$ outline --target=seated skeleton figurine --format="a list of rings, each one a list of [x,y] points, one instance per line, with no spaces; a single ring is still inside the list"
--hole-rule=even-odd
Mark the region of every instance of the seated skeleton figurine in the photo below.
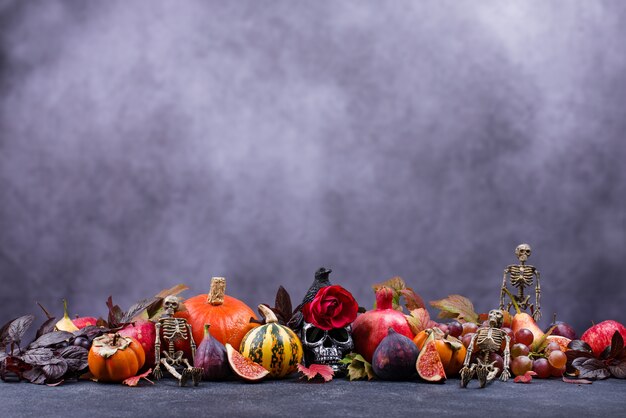
[[[184,352],[180,350],[176,351],[175,346],[176,342],[182,340],[189,340],[189,344],[191,349],[191,362],[194,361],[196,346],[193,339],[192,328],[186,319],[173,317],[180,307],[179,299],[175,296],[169,296],[164,299],[163,304],[165,312],[156,324],[155,357],[155,367],[152,373],[156,379],[160,379],[162,375],[161,365],[174,377],[178,379],[180,386],[185,386],[188,380],[191,379],[194,386],[198,385],[201,379],[202,373],[202,369],[193,367],[185,356]],[[168,349],[161,351],[161,341]]]
[[[502,373],[500,377],[501,381],[506,381],[510,376],[509,368],[510,356],[510,337],[501,329],[503,321],[503,312],[500,310],[491,310],[489,313],[489,326],[484,326],[480,327],[472,338],[468,348],[463,367],[460,372],[461,378],[461,387],[465,388],[474,375],[476,374],[479,382],[480,388],[484,388],[486,383],[494,379],[500,370],[494,366],[495,362],[489,362],[490,353],[496,353],[500,351],[503,341],[505,342],[504,354],[504,363]],[[475,347],[478,349],[477,363],[470,364],[472,353]]]

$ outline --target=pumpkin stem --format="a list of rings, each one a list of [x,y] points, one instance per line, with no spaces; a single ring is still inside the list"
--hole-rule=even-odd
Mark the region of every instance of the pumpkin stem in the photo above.
[[[210,329],[210,324],[205,324],[204,327],[204,336],[205,338],[210,334],[209,327]]]
[[[212,277],[211,281],[211,285],[209,293],[208,292],[207,303],[214,305],[222,305],[224,301],[224,297],[226,288],[226,282],[225,278],[221,277]]]
[[[112,346],[117,347],[118,338],[121,336],[117,333],[115,333],[113,339]]]
[[[277,317],[276,316],[272,310],[268,307],[266,305],[260,304],[258,307],[258,309],[264,317],[266,323],[277,323],[278,321]]]

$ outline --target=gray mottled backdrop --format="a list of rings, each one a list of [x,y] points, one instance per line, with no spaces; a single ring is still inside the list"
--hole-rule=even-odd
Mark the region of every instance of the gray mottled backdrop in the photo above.
[[[0,15],[0,320],[36,310],[36,299],[59,314],[62,297],[69,298],[71,313],[103,315],[109,294],[122,306],[182,281],[190,286],[187,296],[206,291],[211,275],[227,276],[229,293],[253,305],[271,301],[280,283],[300,300],[319,265],[333,267],[333,279],[351,290],[362,305],[372,306],[371,284],[399,274],[429,301],[453,293],[467,295],[482,312],[497,305],[503,268],[515,260],[513,248],[522,241],[533,245],[531,261],[542,272],[544,325],[554,312],[581,330],[592,322],[610,318],[625,321],[626,271],[626,3],[619,1],[305,1],[47,1],[1,0]]]

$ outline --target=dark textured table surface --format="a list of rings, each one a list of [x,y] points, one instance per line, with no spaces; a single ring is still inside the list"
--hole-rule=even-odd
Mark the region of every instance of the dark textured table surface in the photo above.
[[[500,417],[605,416],[626,416],[626,380],[611,379],[587,385],[566,384],[558,380],[535,380],[530,384],[494,382],[485,389],[478,389],[474,380],[468,389],[460,389],[456,378],[440,385],[417,382],[351,382],[341,379],[323,384],[292,379],[251,384],[235,381],[218,383],[204,382],[198,387],[179,388],[174,380],[162,380],[156,384],[132,388],[126,386],[85,382],[68,383],[57,387],[38,386],[26,383],[0,383],[0,404],[3,417],[40,416],[149,417],[172,416],[182,417],[217,416],[340,416],[344,417],[377,416],[381,417],[438,416],[442,417],[469,416]]]

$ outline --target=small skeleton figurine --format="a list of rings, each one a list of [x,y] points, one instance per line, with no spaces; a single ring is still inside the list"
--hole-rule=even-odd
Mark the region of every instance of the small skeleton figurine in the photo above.
[[[175,342],[179,340],[189,340],[192,356],[191,361],[193,362],[195,355],[196,346],[193,338],[191,325],[183,318],[177,318],[173,316],[180,309],[180,304],[179,299],[175,296],[167,296],[163,301],[163,305],[165,312],[156,324],[155,357],[155,367],[152,373],[156,379],[162,378],[161,364],[173,376],[179,380],[179,385],[184,387],[190,377],[195,387],[200,382],[203,369],[192,367],[187,358],[184,357],[184,351],[175,351]],[[162,340],[167,346],[167,351],[160,351]],[[182,372],[176,370],[182,368]]]
[[[512,286],[518,289],[518,294],[513,296],[520,309],[525,310],[529,308],[534,319],[538,321],[541,317],[540,306],[540,276],[539,272],[534,266],[525,264],[531,253],[531,247],[527,244],[520,244],[515,248],[515,253],[520,262],[520,265],[509,265],[504,271],[500,302],[500,309],[509,311],[513,304],[511,300],[505,308],[504,299],[507,287],[507,276],[510,276],[510,282]],[[536,276],[535,297],[536,297],[535,306],[529,302],[530,295],[524,296],[524,288],[532,286],[533,282],[533,276]]]
[[[465,388],[474,375],[476,374],[481,388],[485,387],[486,383],[494,379],[499,371],[499,368],[495,367],[493,362],[489,362],[489,357],[492,352],[499,352],[503,341],[505,341],[503,370],[500,379],[505,382],[510,376],[509,368],[510,356],[510,338],[505,331],[500,329],[503,322],[503,312],[499,310],[491,310],[489,313],[489,326],[480,327],[472,338],[468,347],[463,367],[460,372],[461,378],[461,387]],[[479,351],[477,359],[477,363],[470,365],[471,358],[474,347],[478,348]]]

